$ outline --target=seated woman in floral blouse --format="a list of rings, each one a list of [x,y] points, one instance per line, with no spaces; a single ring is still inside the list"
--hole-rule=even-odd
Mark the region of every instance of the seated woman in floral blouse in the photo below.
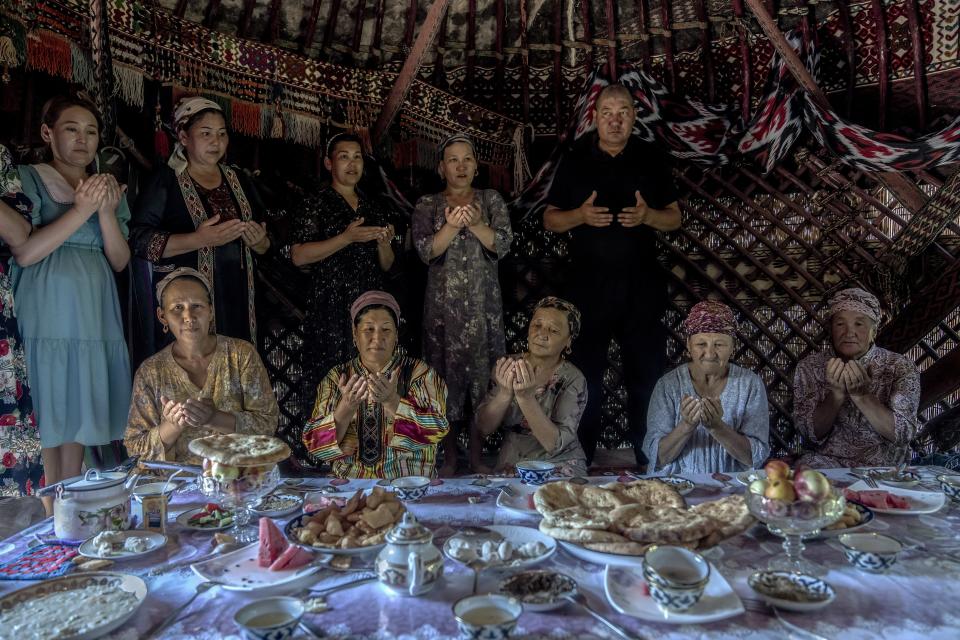
[[[879,300],[863,289],[849,288],[836,293],[829,302],[831,342],[825,349],[802,360],[796,368],[794,388],[794,420],[797,430],[816,446],[817,450],[802,457],[801,461],[813,467],[828,468],[900,464],[907,452],[909,443],[916,433],[920,386],[916,367],[907,357],[875,346],[876,333],[881,315]]]
[[[488,436],[502,426],[506,430],[497,465],[497,472],[512,471],[515,463],[521,460],[540,460],[556,463],[555,473],[568,476],[582,476],[587,474],[586,458],[577,436],[578,426],[587,402],[586,380],[580,370],[566,359],[580,328],[580,312],[570,303],[557,297],[545,297],[535,306],[528,330],[528,348],[525,353],[501,358],[497,362],[491,375],[495,382],[476,412],[475,428],[481,436]]]
[[[210,332],[213,317],[211,289],[206,279],[195,269],[180,267],[157,283],[158,316],[165,332],[171,332],[175,341],[143,362],[135,375],[129,416],[124,442],[129,453],[149,459],[199,464],[201,460],[187,449],[191,440],[216,433],[229,433],[273,435],[278,425],[279,410],[267,372],[253,345],[246,341]]]
[[[356,357],[331,369],[319,385],[312,418],[304,428],[303,442],[311,456],[331,462],[333,471],[338,477],[391,479],[407,475],[434,476],[437,445],[449,430],[446,412],[447,387],[436,371],[421,360],[397,353],[397,330],[400,317],[399,305],[393,296],[383,291],[368,291],[357,298],[349,308],[353,326],[353,340],[358,352]]]
[[[736,329],[733,312],[727,305],[714,301],[702,301],[692,307],[682,327],[691,361],[677,367],[660,378],[655,387],[649,405],[647,431],[642,445],[653,471],[672,473],[708,473],[759,468],[769,454],[769,418],[766,393],[762,379],[755,373],[731,363]]]

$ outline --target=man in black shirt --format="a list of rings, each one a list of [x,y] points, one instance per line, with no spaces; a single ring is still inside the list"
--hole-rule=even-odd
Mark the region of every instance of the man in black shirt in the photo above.
[[[573,362],[583,371],[588,383],[588,404],[580,424],[579,437],[590,464],[601,429],[601,399],[610,339],[615,336],[620,345],[628,400],[628,426],[638,465],[647,463],[641,451],[650,394],[665,365],[666,336],[661,321],[666,303],[666,274],[656,259],[656,231],[671,231],[680,227],[681,218],[668,157],[657,147],[631,136],[636,115],[632,96],[623,85],[610,85],[602,90],[596,102],[597,131],[581,138],[559,166],[548,195],[543,226],[553,232],[571,231],[572,273],[567,282],[567,295],[582,311],[583,328],[574,349]]]

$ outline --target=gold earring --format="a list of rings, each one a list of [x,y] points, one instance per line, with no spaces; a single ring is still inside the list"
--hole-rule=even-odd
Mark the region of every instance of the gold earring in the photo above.
[[[163,325],[162,331],[164,334],[168,333],[169,329],[168,325],[165,322]]]

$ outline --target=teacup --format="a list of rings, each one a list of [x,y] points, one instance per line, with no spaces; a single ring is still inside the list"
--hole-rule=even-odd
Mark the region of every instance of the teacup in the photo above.
[[[861,570],[874,573],[879,573],[887,571],[897,562],[898,556],[903,547],[902,543],[894,538],[876,533],[847,533],[839,536],[838,541],[842,546],[845,555],[850,564]]]
[[[660,608],[670,612],[683,612],[694,606],[700,599],[709,580],[710,574],[710,565],[701,555],[685,548],[673,546],[652,546],[646,552],[643,563],[643,575],[649,585],[650,595]]]
[[[453,611],[462,638],[473,640],[504,640],[511,635],[523,610],[521,603],[515,598],[494,594],[469,596],[457,601],[453,606]]]
[[[960,502],[960,475],[954,475],[942,474],[937,476],[937,479],[944,494],[952,500]]]
[[[515,465],[518,475],[522,481],[530,485],[542,485],[550,478],[555,468],[554,464],[546,461],[530,460],[525,460],[516,463]]]
[[[237,611],[234,617],[234,621],[243,631],[245,637],[249,640],[285,640],[293,635],[304,613],[304,606],[301,599],[289,597],[273,597],[256,601],[246,605]]]
[[[423,476],[405,476],[392,480],[391,485],[400,499],[406,501],[415,501],[421,499],[427,492],[431,482],[430,478]]]

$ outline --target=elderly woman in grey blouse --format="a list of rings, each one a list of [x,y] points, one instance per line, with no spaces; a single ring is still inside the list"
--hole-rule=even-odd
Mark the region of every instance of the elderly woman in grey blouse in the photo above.
[[[505,430],[505,438],[499,454],[497,471],[511,471],[516,462],[523,460],[540,460],[555,463],[558,475],[583,476],[587,471],[586,458],[577,436],[577,429],[587,401],[586,380],[578,368],[565,359],[580,328],[580,313],[573,304],[559,298],[548,297],[539,301],[535,307],[528,330],[528,348],[526,352],[505,357],[497,361],[492,376],[495,382],[476,411],[474,427],[479,436],[488,436],[502,426]]]
[[[682,325],[691,361],[669,372],[658,381],[651,398],[643,450],[655,470],[670,473],[708,473],[758,468],[769,454],[769,420],[765,388],[759,375],[728,362],[734,350],[735,321],[731,309],[720,302],[705,301],[695,304]]]

